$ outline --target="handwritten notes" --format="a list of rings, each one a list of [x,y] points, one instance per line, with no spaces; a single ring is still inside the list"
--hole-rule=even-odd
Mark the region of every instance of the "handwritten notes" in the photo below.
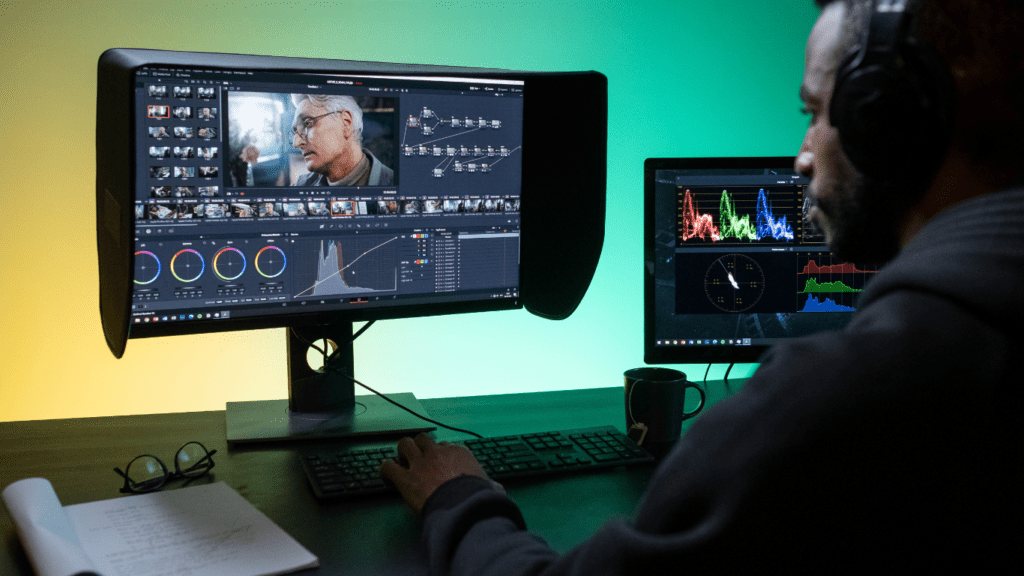
[[[78,537],[82,551],[92,562],[98,573],[107,576],[260,576],[286,573],[319,565],[317,558],[223,482],[133,496],[63,507],[63,511]],[[40,551],[43,555],[54,553],[53,549]]]

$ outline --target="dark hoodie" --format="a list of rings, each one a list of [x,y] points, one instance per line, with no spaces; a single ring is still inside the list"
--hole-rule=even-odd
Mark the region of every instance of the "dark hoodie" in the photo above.
[[[1021,570],[1024,556],[1021,397],[1024,320],[1024,190],[1013,190],[965,201],[933,218],[866,289],[853,320],[844,330],[807,337],[774,347],[741,392],[703,413],[655,472],[633,522],[611,521],[588,540],[561,557],[527,530],[516,506],[481,479],[465,476],[443,485],[426,504],[424,538],[433,574],[516,575],[800,572],[918,573],[937,568]]]

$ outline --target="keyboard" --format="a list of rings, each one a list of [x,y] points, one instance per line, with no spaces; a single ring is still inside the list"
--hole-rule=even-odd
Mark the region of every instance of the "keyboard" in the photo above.
[[[654,457],[612,426],[598,427],[467,440],[451,443],[462,445],[470,450],[490,477],[499,482],[523,477],[578,473],[600,468],[653,463]],[[396,489],[379,476],[379,467],[386,459],[397,459],[396,442],[392,440],[370,443],[360,443],[358,447],[310,449],[301,456],[303,466],[316,497],[322,499],[355,498],[377,494],[397,493]]]

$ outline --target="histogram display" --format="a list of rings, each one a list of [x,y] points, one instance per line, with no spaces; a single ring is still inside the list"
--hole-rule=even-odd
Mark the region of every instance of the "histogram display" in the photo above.
[[[876,271],[874,266],[857,266],[851,263],[836,261],[829,252],[799,254],[797,265],[799,290],[797,294],[797,312],[849,312],[855,310],[856,298]]]

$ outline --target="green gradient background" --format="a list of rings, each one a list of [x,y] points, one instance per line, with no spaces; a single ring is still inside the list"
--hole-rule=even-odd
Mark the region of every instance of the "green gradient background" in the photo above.
[[[356,342],[356,375],[383,392],[413,391],[419,398],[621,385],[621,372],[642,364],[642,164],[647,156],[790,155],[797,151],[805,124],[796,95],[802,72],[803,44],[817,14],[812,0],[708,2],[704,0],[585,2],[382,1],[316,2],[122,2],[0,1],[0,158],[3,258],[0,267],[2,298],[0,421],[221,409],[227,401],[286,397],[283,330],[130,341],[125,358],[116,361],[104,345],[98,310],[94,217],[96,61],[107,47],[130,47],[492,67],[541,71],[598,70],[609,77],[608,206],[606,244],[596,276],[583,303],[570,319],[555,323],[518,311],[380,322]],[[564,125],[551,127],[551,146],[588,146],[573,139],[574,112],[567,100]],[[703,375],[704,366],[683,366],[693,379]]]

